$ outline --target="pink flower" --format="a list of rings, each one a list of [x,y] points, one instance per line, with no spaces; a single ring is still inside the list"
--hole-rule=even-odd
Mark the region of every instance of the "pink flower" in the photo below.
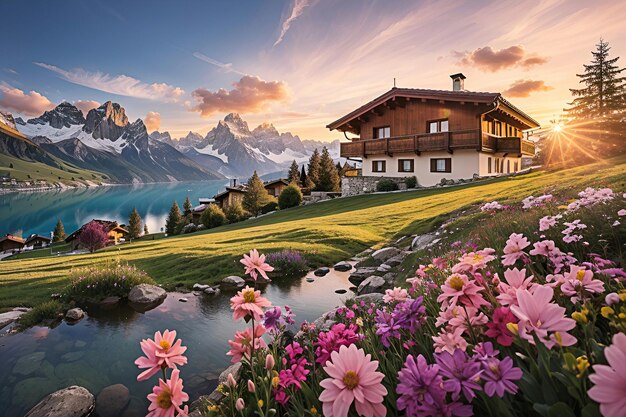
[[[385,417],[387,411],[384,405],[382,404],[387,391],[381,382],[384,377],[383,373],[376,371],[379,361],[372,361],[370,354],[365,355],[364,349],[358,349],[353,343],[349,347],[341,346],[338,352],[332,352],[331,359],[323,369],[330,376],[320,382],[320,386],[324,389],[320,395],[319,399],[323,404],[323,416],[328,417],[347,417],[351,404],[355,403],[356,412],[361,416],[374,417]]]
[[[250,326],[243,331],[239,331],[235,333],[235,340],[229,340],[228,342],[231,348],[227,354],[228,356],[232,356],[231,362],[236,363],[240,362],[242,358],[247,356],[249,358],[251,353],[252,337],[252,331]],[[262,348],[266,348],[268,344],[260,337],[265,333],[266,329],[260,324],[255,326],[254,331],[254,347],[255,351]]]
[[[399,302],[406,301],[409,297],[407,290],[399,287],[395,287],[392,289],[387,289],[383,298],[384,303],[390,303],[395,301]]]
[[[453,273],[468,272],[474,272],[477,270],[482,269],[486,267],[488,262],[489,262],[497,258],[493,255],[495,252],[495,250],[490,248],[486,248],[480,251],[465,253],[458,259],[460,260],[457,264],[453,266],[452,271]]]
[[[275,365],[275,361],[273,355],[271,354],[269,354],[266,356],[265,367],[267,370],[271,370],[273,369]]]
[[[554,241],[550,240],[542,240],[544,241],[537,242],[533,244],[534,249],[532,249],[529,253],[534,256],[536,255],[540,255],[548,257],[552,255],[555,250],[560,251],[556,247]]]
[[[506,266],[514,265],[517,260],[526,256],[526,253],[522,251],[531,244],[530,243],[527,238],[523,236],[523,234],[512,233],[509,238],[506,242],[506,245],[503,251],[505,255],[502,258],[502,264]]]
[[[571,301],[574,303],[587,300],[589,294],[601,293],[604,292],[604,284],[601,280],[593,279],[593,272],[582,267],[571,265],[569,273],[564,274],[564,282],[561,286],[561,291],[566,295],[571,297]]]
[[[624,371],[624,365],[626,362],[626,335],[623,333],[618,333],[613,336],[612,343],[609,347],[605,348],[604,352],[608,365],[602,365],[598,364],[593,366],[594,373],[588,377],[595,385],[588,390],[589,397],[600,404],[600,410],[602,415],[606,417],[619,417],[624,416],[624,411],[626,408],[626,374]]]
[[[446,280],[445,284],[441,286],[442,292],[436,300],[441,303],[443,308],[460,303],[466,306],[472,306],[478,308],[482,305],[489,305],[489,303],[484,299],[480,293],[484,289],[476,284],[474,280],[470,280],[466,275],[455,273]]]
[[[233,309],[233,320],[238,320],[242,318],[246,319],[252,317],[255,321],[259,321],[263,315],[263,308],[271,307],[271,302],[265,298],[261,296],[261,292],[251,287],[247,286],[243,290],[239,291],[235,296],[230,299],[231,309]]]
[[[621,217],[626,216],[626,209],[620,209],[617,213],[617,215]]]
[[[504,273],[506,283],[502,282],[498,286],[498,290],[500,294],[495,298],[503,305],[518,304],[517,299],[517,289],[527,289],[532,292],[536,284],[532,283],[533,276],[526,277],[526,269],[519,270],[515,268],[513,269],[507,269]]]
[[[511,305],[510,308],[514,315],[519,319],[518,330],[520,337],[528,341],[529,343],[534,344],[533,333],[544,343],[544,345],[549,349],[556,345],[565,346],[570,346],[576,343],[576,338],[566,332],[575,327],[575,320],[565,317],[565,308],[551,302],[554,292],[552,288],[548,286],[537,285],[533,292],[526,290],[517,290],[517,297],[519,305]]]
[[[511,312],[509,308],[505,307],[499,307],[494,310],[492,320],[486,324],[488,329],[484,334],[489,337],[495,338],[498,343],[503,346],[510,346],[513,341],[513,334],[507,329],[507,324],[512,323],[517,323],[517,319]]]
[[[154,339],[145,339],[140,342],[141,349],[146,356],[138,358],[134,363],[140,368],[149,368],[137,377],[138,381],[147,380],[163,368],[176,368],[177,365],[183,365],[187,363],[187,358],[182,354],[188,349],[182,345],[182,339],[176,340],[176,331],[165,330],[162,336],[160,331],[155,332]]]
[[[256,249],[252,249],[249,255],[244,254],[242,259],[240,261],[245,267],[245,273],[250,275],[255,281],[258,275],[257,272],[258,271],[264,279],[269,280],[266,272],[270,272],[274,270],[274,268],[265,262],[265,255],[260,255]]]
[[[464,329],[458,328],[449,333],[444,331],[439,334],[439,336],[433,336],[432,338],[435,343],[433,344],[436,354],[445,351],[453,354],[456,349],[461,349],[459,350],[465,351],[467,347],[467,342],[462,336]]]
[[[179,377],[179,369],[174,369],[171,374],[171,378],[165,382],[159,378],[159,385],[154,387],[152,393],[147,396],[148,400],[151,402],[148,409],[149,412],[146,417],[174,417],[175,415],[179,417],[187,417],[188,413],[188,407],[186,406],[181,410],[181,406],[184,402],[189,400],[189,396],[183,391],[183,381]]]
[[[546,231],[550,229],[551,227],[555,226],[557,221],[555,216],[543,216],[539,221],[539,231]]]
[[[243,411],[245,407],[245,403],[243,399],[242,398],[238,398],[235,403],[235,407],[237,411],[241,412]]]

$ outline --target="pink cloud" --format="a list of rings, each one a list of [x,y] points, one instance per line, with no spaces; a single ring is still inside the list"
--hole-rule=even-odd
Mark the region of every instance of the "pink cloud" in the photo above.
[[[540,80],[518,80],[511,85],[503,94],[510,97],[517,97],[522,98],[530,96],[531,93],[536,92],[542,92],[549,91],[554,88],[546,85],[544,81]]]
[[[90,110],[96,108],[100,106],[100,103],[96,101],[92,100],[78,100],[73,103],[85,116],[89,111]]]
[[[28,93],[4,83],[0,83],[0,93],[2,93],[0,100],[0,107],[18,113],[30,116],[40,116],[44,111],[53,109],[55,106],[48,98],[35,91],[31,91]]]
[[[245,75],[237,82],[233,83],[234,88],[230,90],[220,89],[214,92],[201,88],[193,91],[192,95],[198,103],[191,110],[200,112],[202,116],[208,116],[216,112],[225,112],[254,113],[262,111],[267,104],[274,101],[286,101],[289,97],[289,93],[286,84],[282,81],[265,81],[255,76]]]
[[[496,50],[488,46],[477,49],[471,52],[467,51],[463,52],[453,52],[453,56],[459,58],[459,65],[471,65],[487,71],[495,72],[500,70],[518,66],[527,69],[533,66],[543,64],[547,62],[548,58],[535,55],[527,57],[527,53],[522,45],[515,45],[507,48]]]
[[[161,117],[160,113],[149,111],[144,119],[144,123],[148,132],[156,131],[160,128],[161,118]]]

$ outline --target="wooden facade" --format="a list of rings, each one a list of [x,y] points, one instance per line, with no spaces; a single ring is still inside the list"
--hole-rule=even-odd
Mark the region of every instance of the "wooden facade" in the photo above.
[[[0,238],[0,252],[20,251],[24,248],[25,244],[25,240],[20,237],[8,234]]]

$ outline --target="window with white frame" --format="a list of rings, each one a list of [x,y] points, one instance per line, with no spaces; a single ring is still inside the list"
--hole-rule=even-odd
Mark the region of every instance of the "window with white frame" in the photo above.
[[[376,160],[372,161],[372,172],[386,172],[386,161],[382,160]]]

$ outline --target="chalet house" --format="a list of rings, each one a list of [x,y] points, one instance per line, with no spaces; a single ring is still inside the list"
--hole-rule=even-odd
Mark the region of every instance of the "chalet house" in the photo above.
[[[78,238],[86,226],[91,222],[95,222],[103,226],[109,239],[107,245],[114,245],[124,240],[129,233],[127,230],[118,225],[118,223],[114,221],[101,220],[93,219],[92,221],[85,224],[68,236],[65,240],[66,243],[70,243],[72,250],[78,249],[80,245]]]
[[[226,190],[214,196],[215,203],[225,211],[230,205],[238,203],[242,203],[247,187],[244,185],[226,186]]]
[[[264,185],[269,194],[275,197],[278,197],[287,186],[289,185],[289,181],[286,179],[281,179],[283,178],[275,180],[266,182]]]
[[[394,88],[328,125],[328,129],[342,131],[349,141],[341,144],[340,156],[362,162],[362,176],[379,177],[403,177],[416,176],[419,186],[432,186],[440,183],[442,179],[468,179],[474,176],[492,176],[520,171],[522,167],[521,157],[532,157],[535,152],[535,143],[527,139],[529,132],[539,127],[539,123],[508,101],[499,93],[471,92],[464,89],[465,76],[461,73],[452,75],[453,90]],[[347,132],[358,136],[349,139]]]
[[[24,248],[25,244],[25,239],[20,237],[8,234],[0,238],[0,252],[11,252],[20,251]]]
[[[25,246],[30,247],[34,248],[32,249],[38,248],[42,248],[50,245],[51,241],[51,239],[47,237],[35,234],[32,234],[27,238],[25,242]]]

